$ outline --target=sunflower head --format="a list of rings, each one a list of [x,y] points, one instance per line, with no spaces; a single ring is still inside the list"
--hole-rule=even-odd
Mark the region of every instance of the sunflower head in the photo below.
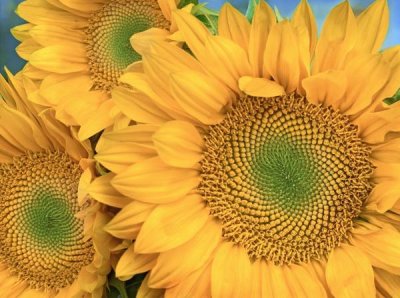
[[[78,142],[75,138],[75,133],[55,120],[52,112],[30,103],[26,99],[26,92],[35,90],[35,85],[26,80],[24,85],[21,80],[9,74],[10,84],[0,77],[0,128],[2,132],[0,139],[1,146],[7,150],[0,152],[0,263],[2,278],[0,285],[3,295],[40,295],[44,297],[86,295],[90,294],[94,297],[101,297],[106,276],[110,268],[110,257],[109,248],[113,240],[99,229],[110,219],[105,207],[91,199],[85,190],[90,181],[94,172],[88,144]],[[90,286],[85,284],[84,280],[93,280]],[[103,248],[99,249],[100,241]]]
[[[377,0],[356,18],[348,2],[341,3],[330,12],[318,39],[312,8],[302,0],[291,19],[279,20],[272,9],[262,0],[256,5],[252,22],[227,3],[221,10],[217,36],[212,35],[202,23],[185,11],[175,11],[173,18],[190,51],[155,39],[143,53],[143,73],[130,68],[121,78],[123,84],[112,91],[113,100],[125,115],[135,121],[137,125],[106,132],[98,143],[96,159],[112,171],[110,184],[121,193],[121,203],[127,196],[135,201],[126,205],[106,227],[107,232],[123,239],[135,240],[121,258],[116,268],[116,275],[125,278],[137,273],[150,270],[142,288],[143,292],[152,289],[166,290],[166,296],[213,297],[268,297],[301,295],[317,297],[385,296],[396,295],[398,287],[382,280],[389,277],[398,284],[400,268],[400,211],[397,173],[400,169],[399,146],[400,104],[387,105],[383,100],[393,95],[400,85],[400,47],[379,51],[387,31],[389,10],[385,0]]]
[[[116,123],[124,118],[110,99],[110,91],[119,84],[118,80],[124,69],[133,63],[141,61],[141,56],[131,47],[130,38],[137,33],[152,35],[154,31],[165,40],[174,29],[170,19],[172,10],[177,6],[176,1],[158,0],[122,0],[76,1],[45,1],[25,0],[17,7],[17,14],[29,23],[15,27],[12,31],[14,35],[21,43],[17,48],[18,54],[28,62],[22,73],[40,84],[36,93],[28,95],[30,101],[56,109],[56,118],[68,126],[80,126],[78,137],[83,140]]]

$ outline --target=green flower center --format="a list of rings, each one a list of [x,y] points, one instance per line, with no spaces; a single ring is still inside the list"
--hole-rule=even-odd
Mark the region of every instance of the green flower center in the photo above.
[[[30,284],[33,288],[57,290],[70,285],[76,278],[82,267],[90,263],[93,257],[93,247],[91,241],[84,238],[83,229],[83,221],[75,216],[82,209],[77,202],[77,193],[79,181],[82,172],[78,164],[65,154],[56,152],[31,153],[15,158],[12,164],[0,164],[0,258],[3,263],[7,264],[11,271]]]
[[[332,249],[345,239],[371,190],[370,177],[374,168],[369,159],[371,149],[357,136],[357,127],[351,123],[348,117],[330,108],[318,107],[309,103],[304,98],[292,96],[272,98],[258,98],[250,97],[240,98],[238,104],[229,112],[220,124],[212,126],[205,137],[206,150],[201,164],[202,178],[200,191],[210,207],[213,215],[219,218],[223,226],[223,236],[228,240],[244,246],[252,258],[264,258],[277,264],[301,263],[327,256]]]
[[[124,69],[132,63],[141,60],[141,56],[133,49],[130,43],[130,38],[135,34],[154,27],[165,29],[169,28],[169,23],[165,18],[156,0],[147,0],[143,1],[131,0],[119,0],[117,1],[111,1],[106,4],[89,19],[89,25],[86,31],[88,47],[88,55],[90,71],[95,84],[95,89],[109,90],[118,83],[118,79]]]
[[[286,138],[279,138],[276,136],[272,139],[267,141],[259,152],[254,155],[254,163],[250,172],[258,188],[269,200],[273,200],[283,208],[289,212],[294,212],[309,201],[314,191],[320,186],[319,182],[320,174],[317,164],[311,153],[302,146]]]

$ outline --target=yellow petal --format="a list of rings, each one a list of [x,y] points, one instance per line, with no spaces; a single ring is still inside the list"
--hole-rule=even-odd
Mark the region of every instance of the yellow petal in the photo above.
[[[389,9],[388,5],[387,0],[379,0],[375,1],[357,17],[357,23],[359,32],[359,36],[357,46],[356,44],[356,49],[361,49],[366,50],[370,52],[377,52],[381,47],[385,39],[389,26]]]
[[[327,294],[323,286],[318,279],[315,278],[306,266],[298,265],[292,265],[290,266],[283,266],[284,276],[285,276],[286,284],[290,290],[293,297],[305,297],[303,298],[312,297],[327,297]],[[274,287],[274,285],[271,286]]]
[[[92,1],[89,2],[85,0],[59,0],[59,2],[60,2],[66,6],[75,10],[77,10],[90,13],[93,12],[97,11],[104,5],[105,1],[102,0]]]
[[[158,254],[137,254],[134,249],[134,244],[132,244],[123,254],[119,260],[116,267],[115,272],[117,278],[124,281],[130,279],[134,275],[140,273],[147,272],[153,268],[157,260]]]
[[[44,0],[39,0],[37,1],[25,1],[18,5],[16,12],[19,16],[28,22],[39,25],[42,24],[50,24],[70,28],[82,28],[87,26],[87,20],[84,18],[77,15],[64,10],[61,10],[50,4]]]
[[[148,97],[144,94],[139,92],[135,92],[126,88],[122,87],[115,87],[112,92],[112,98],[117,106],[125,115],[131,119],[140,123],[152,123],[150,124],[163,123],[171,118],[163,109],[158,106]]]
[[[30,36],[38,43],[43,46],[56,45],[65,42],[63,41],[68,41],[77,43],[81,43],[85,40],[85,36],[84,32],[61,27],[60,26],[56,26],[49,24],[42,25],[34,26],[30,31]]]
[[[23,59],[29,61],[33,53],[41,49],[42,48],[34,39],[30,38],[23,41],[16,47],[16,51],[19,56]]]
[[[335,71],[331,70],[331,71],[322,72],[307,78],[302,81],[302,85],[306,93],[307,100],[315,105],[324,104],[327,106],[331,105],[336,108],[339,105],[340,101],[344,95],[347,88],[347,81],[346,74],[341,71]]]
[[[357,26],[355,18],[351,8],[349,2],[345,1],[334,8],[329,14],[322,29],[321,34],[316,46],[313,70],[313,74],[331,69],[341,69],[347,54],[353,47],[356,41],[357,35]]]
[[[163,14],[167,20],[171,20],[171,12],[177,8],[177,4],[179,2],[176,0],[157,0],[161,10]]]
[[[116,176],[112,172],[107,174],[99,177],[94,180],[89,186],[87,190],[90,196],[96,200],[106,205],[118,208],[122,208],[128,204],[132,202],[132,200],[122,195],[115,190],[111,185],[111,180]]]
[[[164,296],[164,289],[155,289],[151,288],[148,286],[148,282],[149,274],[147,274],[147,275],[142,282],[136,296],[139,298],[159,298]]]
[[[152,42],[157,41],[163,41],[167,40],[167,39],[170,34],[170,32],[164,29],[156,28],[152,28],[135,34],[130,38],[130,42],[135,51],[142,55],[146,52],[150,51],[150,47]]]
[[[104,229],[109,233],[114,236],[123,239],[134,239],[138,231],[139,225],[145,221],[148,217],[154,208],[154,205],[150,204],[143,203],[135,201],[126,206],[118,212],[106,226]]]
[[[293,15],[292,22],[294,28],[303,28],[306,30],[308,38],[307,37],[308,43],[307,47],[309,55],[312,56],[314,52],[317,41],[317,26],[314,14],[307,0],[302,0],[296,9]]]
[[[376,93],[383,88],[390,75],[390,68],[388,64],[382,61],[380,55],[373,55],[367,54],[365,55],[361,55],[354,57],[346,64],[345,69],[348,80],[348,87],[345,96],[340,105],[339,109],[349,115],[355,114],[366,108],[371,104]],[[369,84],[365,84],[368,80]]]
[[[358,248],[353,246],[342,244],[341,246],[334,249],[329,256],[326,269],[326,278],[331,291],[334,296],[338,298],[367,297],[375,297],[374,273],[369,258]]]
[[[212,297],[249,297],[252,292],[252,285],[251,281],[253,277],[252,272],[252,265],[245,249],[230,242],[223,242],[219,247],[216,253],[212,266]]]
[[[117,175],[112,181],[112,185],[120,192],[125,195],[136,199],[143,202],[154,203],[159,204],[173,202],[183,197],[198,185],[200,178],[197,170],[174,168],[167,165],[158,157],[138,162]]]
[[[138,96],[138,98],[133,98],[136,105],[145,107],[150,108],[155,105],[159,108],[155,110],[155,113],[159,114],[161,113],[157,111],[160,109],[169,115],[171,115],[172,119],[176,119],[181,116],[182,110],[172,98],[171,96],[164,96],[164,94],[157,92],[160,90],[156,86],[157,82],[153,83],[153,79],[150,75],[146,75],[142,73],[129,72],[124,74],[120,77],[120,82],[128,84],[132,86],[134,90],[138,91],[144,94],[146,96]],[[147,107],[143,103],[146,99],[146,97],[150,99],[154,103]],[[143,57],[143,63],[146,67],[146,60],[150,54]],[[165,80],[169,80],[170,71],[167,78],[165,76]],[[141,104],[137,103],[142,100]],[[150,70],[146,69],[146,73]],[[158,74],[162,77],[162,73]],[[131,117],[135,117],[132,113]]]
[[[192,15],[187,12],[181,10],[177,10],[173,12],[173,17],[176,22],[178,28],[181,32],[186,42],[190,49],[199,60],[206,60],[204,49],[206,40],[211,34],[205,26],[197,19]]]
[[[100,104],[95,114],[91,114],[85,122],[81,123],[81,126],[79,130],[78,136],[80,140],[85,140],[108,127],[112,125],[114,120],[111,112],[115,106],[112,100],[108,100]]]
[[[203,63],[211,74],[216,78],[228,86],[234,91],[238,92],[238,81],[239,77],[251,74],[251,68],[245,50],[230,40],[219,36],[212,36],[206,40],[206,48],[208,60]]]
[[[36,51],[30,56],[29,62],[34,66],[40,69],[56,73],[60,73],[63,74],[67,73],[88,71],[88,65],[86,55],[86,47],[82,43],[64,42],[62,44],[49,46]]]
[[[370,260],[373,266],[383,269],[394,274],[400,274],[400,233],[393,229],[388,228],[384,228],[372,233],[362,235],[364,234],[354,234],[351,240],[351,242],[366,254]]]
[[[209,258],[222,238],[221,237],[222,232],[221,227],[215,220],[209,217],[206,223],[191,240],[184,244],[168,251],[162,253],[158,259],[156,264],[151,272],[149,280],[149,285],[156,288],[169,288],[178,285],[192,272],[202,267],[209,262]]]
[[[376,268],[374,269],[375,273],[375,278],[379,288],[381,288],[386,292],[388,296],[386,297],[396,297],[400,292],[400,277],[399,275],[395,275],[380,269]]]
[[[136,125],[130,126],[110,132],[103,133],[97,144],[96,149],[98,153],[95,157],[97,161],[101,162],[105,167],[116,173],[122,172],[134,163],[153,157],[157,154],[153,145],[152,138],[153,133],[158,129],[158,126],[150,125]]]
[[[44,135],[41,129],[30,119],[26,115],[19,112],[11,108],[3,102],[0,102],[0,135],[4,138],[11,144],[19,149],[23,152],[28,151],[41,151],[44,149],[49,149],[50,145],[48,141]]]
[[[400,199],[400,181],[396,179],[392,179],[394,180],[379,183],[374,187],[369,196],[367,203],[369,206],[373,206],[374,209],[381,213],[385,212],[392,208]]]
[[[379,161],[391,163],[400,163],[400,150],[399,152],[400,144],[400,139],[396,137],[396,139],[391,140],[377,146],[374,146],[371,155],[372,158],[375,159]]]
[[[232,101],[233,95],[227,88],[214,79],[199,72],[188,71],[186,72],[176,73],[171,75],[171,88],[175,99],[186,112],[205,124],[211,125],[219,123],[224,118],[224,110],[228,104]]]
[[[157,151],[161,159],[166,163],[172,166],[186,168],[191,168],[202,159],[203,145],[203,139],[196,128],[191,123],[180,121],[171,121],[164,124],[153,136],[153,140]]]
[[[193,297],[211,297],[211,261],[208,264],[193,272],[181,281],[177,286],[166,289],[165,298]]]
[[[257,78],[246,76],[239,78],[239,89],[248,95],[259,97],[272,97],[281,95],[285,94],[284,88],[276,82],[263,78]]]
[[[19,25],[12,28],[11,29],[10,31],[14,38],[21,42],[31,37],[30,34],[30,30],[34,27],[36,27],[32,24],[28,23],[20,25]]]
[[[137,237],[135,244],[135,251],[139,253],[148,253],[163,252],[169,250],[192,240],[193,238],[204,225],[209,217],[209,211],[206,207],[202,198],[198,195],[189,195],[176,202],[156,207],[144,223]]]
[[[255,9],[250,31],[249,40],[249,48],[248,50],[249,60],[255,77],[267,76],[267,74],[263,74],[263,63],[264,59],[263,55],[269,33],[271,28],[276,22],[276,18],[274,13],[272,9],[264,0],[260,0]]]
[[[218,21],[218,31],[219,35],[227,38],[231,40],[242,47],[243,49],[247,50],[249,42],[250,29],[250,25],[246,17],[231,5],[229,3],[225,3],[222,7],[220,13]]]
[[[292,92],[298,88],[300,75],[300,55],[295,32],[291,24],[287,21],[282,21],[271,28],[264,53],[264,67],[267,73],[271,75],[276,82],[283,86],[287,93]]]
[[[396,132],[400,131],[399,118],[400,101],[395,103],[391,105],[388,109],[381,111],[373,113],[366,113],[361,115],[357,118],[352,121],[359,126],[360,135],[365,142],[372,144],[377,144],[382,143],[390,132]]]

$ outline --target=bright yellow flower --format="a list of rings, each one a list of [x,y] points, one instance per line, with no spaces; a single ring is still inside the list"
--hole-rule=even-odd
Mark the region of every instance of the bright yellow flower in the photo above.
[[[112,171],[107,180],[121,193],[135,201],[126,205],[105,228],[116,237],[136,240],[121,257],[115,272],[122,280],[140,272],[150,271],[141,289],[140,296],[152,289],[164,290],[167,297],[355,297],[395,296],[399,293],[400,275],[400,194],[399,190],[400,150],[400,102],[389,106],[382,101],[395,93],[400,84],[400,46],[379,52],[388,27],[388,8],[385,0],[378,0],[356,18],[347,1],[331,10],[318,40],[313,12],[305,0],[300,3],[292,19],[277,22],[272,9],[261,0],[251,23],[228,4],[222,8],[218,26],[219,34],[213,37],[198,20],[181,10],[174,15],[179,31],[193,55],[175,46],[156,41],[142,53],[144,73],[129,71],[120,80],[134,88],[116,87],[112,97],[126,115],[140,124],[104,134],[98,145],[97,160]]]
[[[24,86],[16,77],[9,75],[10,84],[0,77],[0,237],[0,297],[67,297],[102,297],[107,276],[111,268],[110,261],[110,246],[115,245],[111,236],[104,232],[103,227],[111,219],[104,206],[88,196],[86,190],[94,172],[93,161],[90,157],[90,145],[78,142],[75,137],[75,133],[54,119],[54,111],[46,110],[27,101],[26,90],[33,90],[34,86],[27,79]]]
[[[17,48],[18,55],[29,62],[24,69],[24,75],[40,82],[40,90],[28,97],[32,101],[55,109],[57,118],[66,124],[80,126],[79,137],[85,139],[111,125],[120,118],[109,95],[109,91],[118,84],[118,79],[124,69],[132,63],[140,60],[140,55],[130,46],[130,39],[133,34],[155,27],[146,35],[166,37],[174,26],[170,21],[171,10],[176,8],[176,0],[103,0],[93,1],[81,0],[75,1],[53,0],[25,0],[18,6],[17,13],[29,23],[15,27],[12,31],[14,36],[22,42]]]

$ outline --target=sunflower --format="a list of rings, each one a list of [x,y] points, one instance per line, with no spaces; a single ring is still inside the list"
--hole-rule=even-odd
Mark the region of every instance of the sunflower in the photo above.
[[[102,229],[111,218],[105,206],[90,198],[85,190],[93,177],[94,169],[89,146],[76,140],[75,133],[54,119],[54,111],[46,110],[27,101],[25,92],[36,87],[32,82],[27,81],[23,84],[19,76],[15,77],[9,74],[10,83],[0,76],[0,232],[0,293],[2,297],[102,297],[107,276],[110,269],[110,248],[115,240]]]
[[[78,136],[81,140],[88,138],[118,120],[120,116],[109,96],[109,91],[118,84],[118,79],[124,69],[132,63],[140,61],[141,57],[130,45],[130,39],[133,34],[155,27],[143,35],[166,37],[174,26],[170,21],[171,10],[176,8],[176,0],[101,0],[97,1],[25,0],[17,7],[17,14],[29,23],[15,27],[12,31],[14,36],[22,42],[17,48],[18,55],[29,62],[24,69],[24,75],[41,82],[40,90],[28,97],[32,101],[55,109],[57,118],[66,124],[81,126]]]
[[[400,198],[398,173],[400,169],[400,101],[388,106],[383,100],[393,95],[400,85],[400,46],[378,52],[388,29],[388,7],[385,0],[378,0],[356,18],[347,0],[331,10],[318,39],[314,16],[307,1],[301,1],[291,19],[278,22],[272,9],[263,0],[257,5],[251,22],[227,3],[221,10],[217,36],[212,36],[200,22],[186,12],[178,11],[173,15],[179,31],[190,49],[190,53],[165,42],[155,41],[142,53],[144,73],[129,71],[120,80],[132,88],[118,86],[111,94],[123,113],[140,124],[105,133],[99,141],[96,159],[113,172],[109,181],[117,191],[135,201],[126,205],[104,229],[116,237],[135,240],[122,256],[116,267],[116,275],[124,280],[137,273],[149,271],[139,293],[141,297],[155,291],[168,297],[393,297],[400,292]]]

